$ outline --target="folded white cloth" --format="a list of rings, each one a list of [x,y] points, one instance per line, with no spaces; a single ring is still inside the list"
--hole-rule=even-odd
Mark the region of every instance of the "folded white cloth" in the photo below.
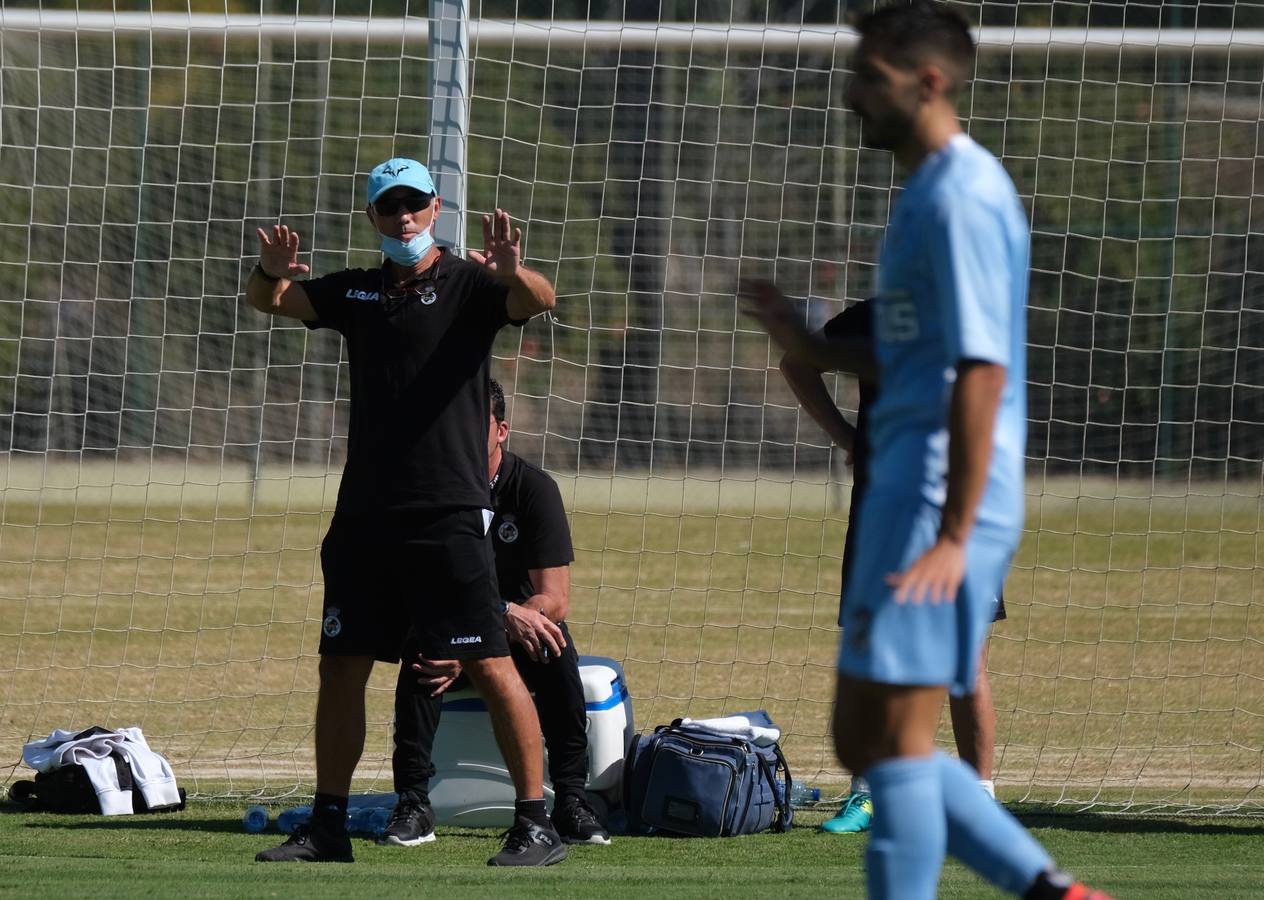
[[[747,717],[741,715],[699,720],[685,718],[681,720],[681,728],[711,731],[730,735],[748,740],[759,746],[770,746],[780,739],[780,730],[776,727],[753,725]]]
[[[46,773],[68,765],[82,765],[97,794],[102,813],[107,816],[133,813],[132,791],[122,789],[112,754],[117,753],[130,765],[134,784],[141,791],[149,808],[179,804],[179,792],[173,772],[167,760],[150,749],[140,728],[133,727],[76,738],[79,733],[57,729],[46,738],[24,744],[23,757],[26,764],[37,771]]]

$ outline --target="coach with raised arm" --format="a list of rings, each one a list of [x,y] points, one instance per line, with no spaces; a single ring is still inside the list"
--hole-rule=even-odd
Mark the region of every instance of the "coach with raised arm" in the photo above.
[[[353,861],[346,825],[347,796],[365,738],[365,687],[375,659],[398,665],[403,637],[412,629],[424,658],[439,660],[458,658],[485,701],[517,794],[517,817],[504,846],[489,865],[549,865],[565,858],[566,848],[549,821],[543,797],[543,758],[537,713],[510,656],[487,529],[491,520],[486,437],[491,351],[496,332],[509,323],[518,326],[556,304],[552,285],[520,262],[520,234],[502,209],[483,217],[484,247],[467,262],[435,244],[432,232],[442,204],[427,168],[414,159],[394,158],[375,167],[368,176],[366,213],[380,236],[384,259],[378,268],[344,270],[303,282],[292,280],[310,270],[298,260],[300,236],[283,224],[259,233],[260,258],[247,283],[246,300],[259,311],[300,319],[310,328],[333,328],[346,339],[351,383],[348,452],[333,521],[320,549],[325,584],[316,721],[316,788],[311,822],[278,847],[257,854],[256,861]]]

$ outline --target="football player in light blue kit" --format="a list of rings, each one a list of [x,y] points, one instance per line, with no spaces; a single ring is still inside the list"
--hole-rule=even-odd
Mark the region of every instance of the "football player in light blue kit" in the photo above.
[[[981,789],[975,771],[935,749],[935,733],[946,691],[965,696],[973,690],[979,653],[1022,528],[1026,412],[1025,323],[1029,240],[1025,213],[1010,179],[996,159],[962,132],[954,102],[973,65],[974,44],[964,19],[943,5],[918,2],[883,7],[862,19],[847,100],[863,121],[862,138],[871,146],[890,150],[910,176],[892,214],[881,255],[876,299],[874,359],[863,363],[864,349],[824,339],[801,328],[773,286],[745,284],[752,311],[789,352],[863,374],[875,363],[880,390],[870,418],[871,480],[863,502],[855,564],[847,582],[833,733],[842,764],[868,779],[877,811],[866,856],[870,898],[933,899],[946,851],[999,887],[1031,900],[1085,900],[1104,896],[1070,880],[1016,820]]]

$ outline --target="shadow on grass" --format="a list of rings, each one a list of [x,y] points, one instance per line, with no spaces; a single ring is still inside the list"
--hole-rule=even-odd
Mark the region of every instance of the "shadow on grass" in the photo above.
[[[1080,813],[1020,812],[1015,815],[1023,825],[1030,828],[1046,828],[1070,831],[1110,834],[1147,834],[1151,833],[1196,835],[1238,835],[1264,837],[1264,819],[1246,819],[1232,821],[1221,818],[1202,821],[1197,819],[1159,816],[1086,814]]]
[[[255,834],[247,833],[238,820],[222,818],[209,818],[181,813],[123,815],[119,816],[91,816],[28,811],[9,807],[0,809],[0,814],[29,817],[31,821],[17,823],[21,828],[55,830],[141,831],[184,831],[202,833],[236,834],[279,843],[286,839],[287,835],[273,828]],[[452,828],[444,829],[443,840],[484,842],[499,835],[500,831]],[[352,841],[370,843],[372,839],[368,835],[352,833]]]

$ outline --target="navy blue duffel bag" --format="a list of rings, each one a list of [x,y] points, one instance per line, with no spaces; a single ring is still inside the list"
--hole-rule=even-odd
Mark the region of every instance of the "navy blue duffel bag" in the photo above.
[[[775,741],[761,745],[750,739],[688,725],[678,719],[632,741],[625,762],[623,782],[623,805],[630,833],[716,837],[755,833],[770,829],[779,833],[790,829],[794,812],[788,802],[792,780],[783,754]],[[743,714],[770,724],[766,712]],[[778,778],[785,787],[779,790]]]

